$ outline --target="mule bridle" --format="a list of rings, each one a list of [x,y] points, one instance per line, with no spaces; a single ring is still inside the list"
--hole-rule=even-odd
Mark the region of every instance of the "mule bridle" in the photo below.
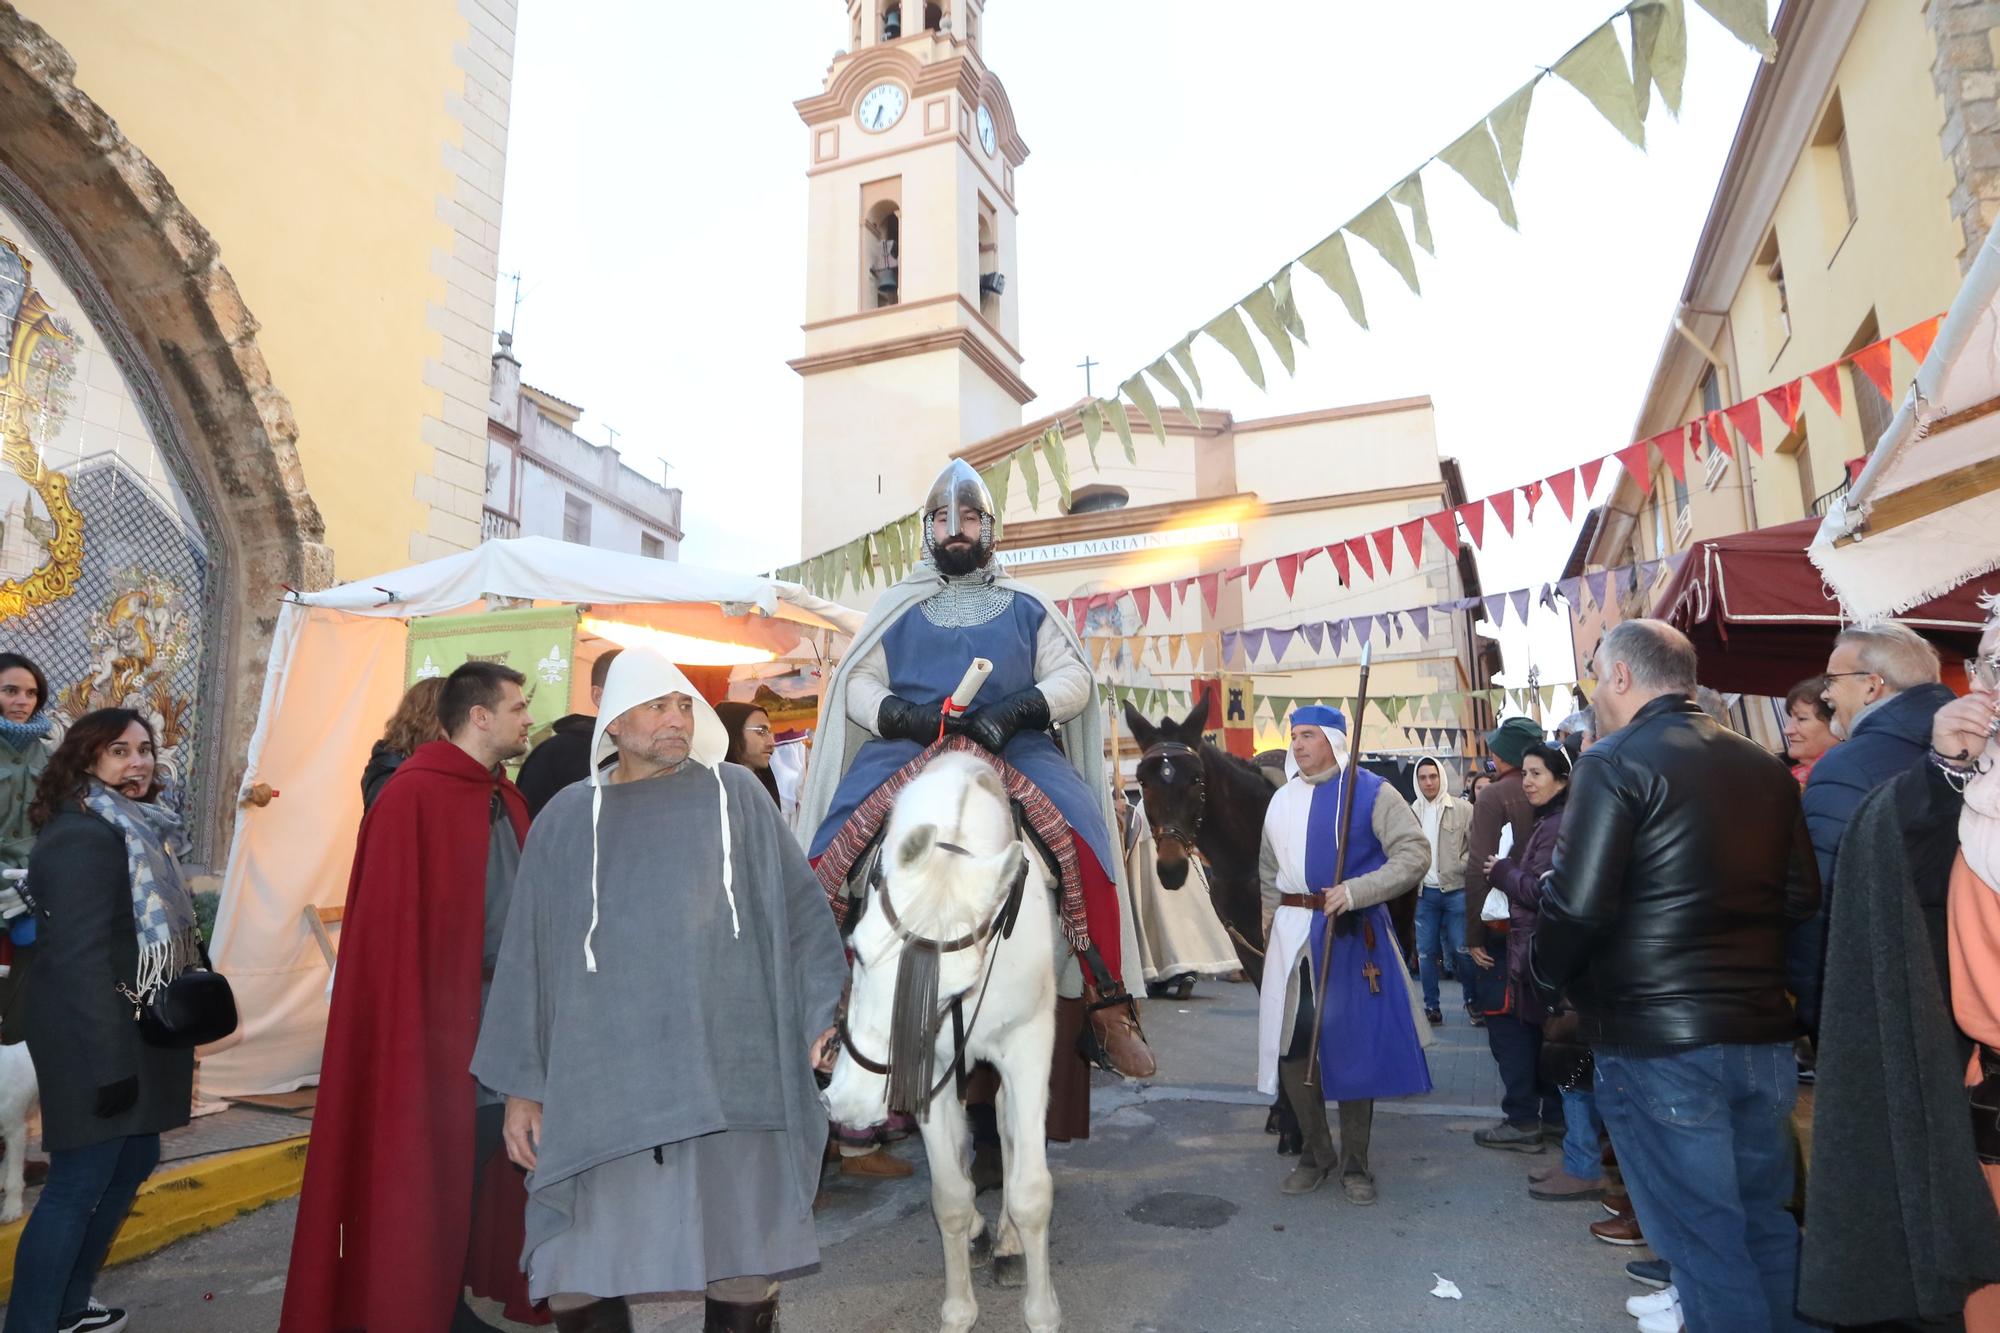
[[[1182,742],[1162,740],[1143,750],[1140,761],[1141,765],[1157,757],[1176,756],[1193,760],[1194,778],[1193,782],[1194,810],[1191,829],[1183,829],[1172,823],[1154,821],[1149,817],[1149,825],[1156,844],[1172,841],[1180,844],[1185,855],[1194,856],[1205,813],[1206,800],[1205,785],[1205,768],[1198,750]]]
[[[992,916],[975,930],[950,939],[938,940],[918,934],[905,926],[895,913],[879,858],[870,874],[870,886],[882,910],[884,920],[905,947],[897,962],[899,973],[913,950],[930,950],[939,955],[960,952],[995,938],[1010,938],[1022,902],[1028,867],[1025,854],[1008,892]],[[981,959],[982,973],[970,1020],[964,1017],[964,1002],[972,987],[955,993],[927,1024],[921,1038],[924,1048],[933,1048],[948,1018],[953,1028],[953,1057],[947,1070],[919,1097],[917,1105],[889,1109],[921,1115],[948,1083],[956,1082],[956,1094],[963,1103],[967,1090],[966,1034],[976,1025],[993,974],[998,944]],[[869,1074],[892,1078],[892,1059],[877,1061],[862,1052],[855,1041],[843,1006],[837,1022],[839,1043],[851,1059]],[[974,854],[959,844],[941,841],[935,844],[938,850],[969,858]],[[892,1025],[891,1050],[896,1044]]]

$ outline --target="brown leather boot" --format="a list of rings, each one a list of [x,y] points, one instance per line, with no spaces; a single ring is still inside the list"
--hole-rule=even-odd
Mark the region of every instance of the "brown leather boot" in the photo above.
[[[571,1310],[553,1312],[554,1324],[559,1333],[632,1333],[632,1324],[629,1306],[623,1298],[597,1300]]]
[[[762,1301],[745,1303],[720,1301],[711,1297],[705,1299],[704,1333],[770,1333],[778,1327],[777,1320],[778,1298],[774,1296]]]
[[[1129,1078],[1151,1078],[1157,1073],[1157,1062],[1146,1043],[1139,1021],[1135,1001],[1120,983],[1110,983],[1102,993],[1095,985],[1086,982],[1083,997],[1089,1013],[1089,1030],[1079,1042],[1079,1050],[1087,1061]]]

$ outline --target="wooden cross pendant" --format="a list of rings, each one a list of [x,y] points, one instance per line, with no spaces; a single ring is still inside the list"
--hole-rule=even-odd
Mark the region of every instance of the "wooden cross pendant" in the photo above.
[[[1368,982],[1370,993],[1376,995],[1381,993],[1379,982],[1382,970],[1371,960],[1365,962],[1361,971]]]

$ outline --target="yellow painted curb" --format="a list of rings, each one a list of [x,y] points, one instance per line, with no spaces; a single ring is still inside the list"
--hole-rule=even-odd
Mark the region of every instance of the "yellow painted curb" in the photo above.
[[[300,1137],[207,1157],[156,1172],[141,1188],[131,1212],[114,1241],[106,1263],[115,1265],[148,1255],[176,1241],[225,1224],[244,1213],[298,1193],[301,1183],[308,1139]],[[15,1254],[25,1219],[0,1227],[0,1300],[10,1293]]]

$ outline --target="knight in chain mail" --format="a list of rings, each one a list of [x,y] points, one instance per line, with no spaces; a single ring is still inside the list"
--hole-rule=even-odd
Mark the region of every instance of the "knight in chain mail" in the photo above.
[[[840,841],[859,810],[865,819],[871,797],[944,734],[959,733],[1003,760],[1052,805],[1073,842],[1088,946],[1079,950],[1081,994],[1090,1022],[1074,1021],[1084,1057],[1129,1077],[1149,1077],[1156,1069],[1120,977],[1131,931],[1120,909],[1120,859],[1112,836],[1100,709],[1083,645],[1065,617],[1042,594],[1005,576],[994,553],[995,503],[976,471],[955,459],[934,482],[923,510],[925,558],[878,602],[830,684],[824,699],[798,825],[816,864]],[[974,657],[987,659],[993,668],[969,712],[946,720],[941,709]]]

